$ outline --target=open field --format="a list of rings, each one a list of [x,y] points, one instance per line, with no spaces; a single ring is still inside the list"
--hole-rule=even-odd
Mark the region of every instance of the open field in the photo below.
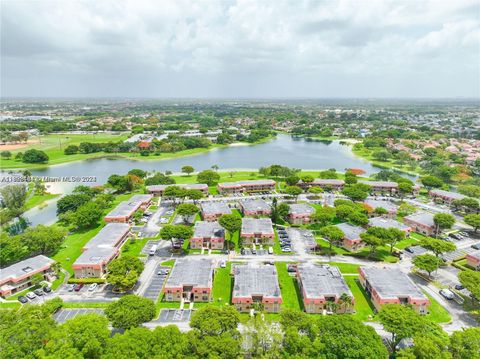
[[[232,263],[228,262],[225,268],[217,268],[214,279],[213,288],[213,304],[221,306],[222,305],[226,305],[231,303],[231,298],[233,287],[233,279],[230,274],[231,270]]]
[[[282,301],[283,299],[282,309],[288,309],[303,310],[303,306],[300,293],[297,282],[295,277],[290,275],[287,270],[287,264],[284,262],[276,262],[275,265],[277,270],[280,289],[281,289]]]

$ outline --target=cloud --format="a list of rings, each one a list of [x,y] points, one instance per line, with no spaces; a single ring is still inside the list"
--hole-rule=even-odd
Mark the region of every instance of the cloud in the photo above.
[[[2,95],[7,96],[126,96],[149,97],[278,97],[365,97],[386,96],[397,97],[480,96],[479,4],[475,0],[398,2],[394,1],[261,1],[142,1],[133,0],[71,1],[9,1],[2,2],[1,23],[2,29]]]

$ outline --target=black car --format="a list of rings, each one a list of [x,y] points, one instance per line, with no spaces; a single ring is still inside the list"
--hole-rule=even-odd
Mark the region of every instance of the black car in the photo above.
[[[19,302],[23,304],[27,303],[28,301],[28,299],[24,296],[19,296],[18,299]]]
[[[53,290],[48,286],[45,286],[42,288],[45,293],[49,293]]]
[[[34,292],[37,296],[41,296],[45,293],[40,289],[35,289]]]
[[[410,253],[414,253],[414,251],[411,247],[407,247],[406,249],[405,247],[405,251],[409,252]]]
[[[460,284],[456,284],[454,288],[457,290],[463,290],[464,288],[464,286]]]
[[[480,250],[480,243],[477,243],[473,245],[470,247],[474,249]]]

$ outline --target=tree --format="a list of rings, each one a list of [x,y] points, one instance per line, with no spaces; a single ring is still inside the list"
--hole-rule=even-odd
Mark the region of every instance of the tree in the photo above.
[[[71,155],[75,154],[79,152],[79,147],[75,145],[68,145],[64,150],[64,154],[67,155]]]
[[[357,183],[357,175],[349,171],[348,170],[345,174],[345,183],[348,184],[346,185],[353,184]]]
[[[315,194],[319,194],[324,192],[324,191],[321,187],[317,187],[313,186],[308,189],[309,194],[310,193]]]
[[[220,175],[216,172],[212,170],[205,170],[197,174],[197,182],[200,183],[204,183],[210,186],[217,184],[220,179]]]
[[[470,270],[466,270],[464,271],[460,271],[458,275],[461,284],[470,291],[474,298],[478,300],[480,299],[480,272],[478,272]]]
[[[433,220],[435,224],[436,228],[435,232],[437,236],[443,230],[452,228],[455,223],[455,219],[452,214],[444,213],[437,213],[436,215],[435,213]]]
[[[397,243],[404,239],[405,237],[405,232],[399,229],[395,228],[389,228],[387,231],[387,235],[385,239],[384,238],[384,242],[390,246],[390,254],[394,253],[393,252],[393,249]]]
[[[200,199],[204,197],[202,191],[195,189],[191,189],[186,191],[186,197],[190,198],[195,203]]]
[[[279,204],[277,208],[277,218],[285,219],[288,215],[290,211],[290,207],[287,203],[283,202]]]
[[[91,196],[83,193],[75,194],[66,195],[61,198],[57,201],[57,215],[71,211],[75,211],[81,206],[87,203],[91,200]]]
[[[198,213],[199,210],[197,206],[191,203],[181,203],[177,208],[177,214],[183,217],[184,223],[188,223],[188,217],[193,216],[197,213]]]
[[[280,326],[272,325],[270,321],[265,320],[264,316],[257,315],[250,318],[246,324],[242,334],[245,342],[250,343],[247,353],[250,357],[259,358],[267,356],[271,358],[276,358],[280,357],[283,336]]]
[[[285,192],[290,196],[294,197],[296,201],[298,198],[298,197],[303,191],[300,187],[296,186],[288,186],[287,188],[286,186]]]
[[[157,173],[152,176],[145,179],[145,185],[170,185],[175,184],[175,180],[172,178],[165,175],[161,173]]]
[[[413,191],[413,184],[409,182],[403,182],[403,181],[398,183],[398,192],[401,198],[402,198],[406,195],[411,194]]]
[[[2,201],[6,208],[16,213],[18,213],[24,207],[27,196],[27,190],[26,186],[22,185],[8,185],[0,189],[0,193],[2,197]]]
[[[289,186],[296,186],[298,183],[300,179],[297,175],[293,175],[288,177],[287,177],[285,181],[288,187]]]
[[[367,215],[364,214],[357,210],[355,210],[348,215],[348,221],[355,225],[364,226],[368,224],[369,220],[367,216]]]
[[[185,174],[189,175],[194,172],[194,168],[192,166],[188,165],[181,167],[182,174],[183,173],[187,173]]]
[[[319,233],[329,244],[329,258],[330,260],[331,256],[333,244],[339,242],[344,236],[344,234],[342,230],[336,226],[330,225],[331,226],[327,226],[320,229]]]
[[[160,353],[158,352],[154,352],[153,349],[152,337],[153,333],[149,329],[141,327],[133,328],[128,330],[123,334],[118,333],[109,340],[104,354],[102,355],[102,359],[134,358],[151,358]],[[165,358],[174,358],[174,356],[165,356]],[[162,352],[163,355],[167,354]]]
[[[128,175],[133,175],[142,179],[143,179],[147,176],[147,172],[143,170],[139,169],[130,169],[132,170],[128,171]]]
[[[456,331],[451,335],[450,342],[450,349],[455,359],[480,359],[480,328],[470,328],[464,329],[460,331]]]
[[[440,265],[440,260],[436,256],[426,253],[427,254],[419,255],[413,258],[412,262],[417,269],[423,270],[427,272],[429,277],[431,277],[431,273],[438,269]]]
[[[115,174],[113,174],[108,178],[107,183],[113,188],[117,190],[117,192],[121,193],[129,191],[131,191],[133,188],[132,184],[127,177],[128,176],[123,176]]]
[[[238,312],[234,306],[225,306],[219,307],[212,305],[207,305],[194,312],[190,322],[190,326],[199,333],[201,337],[208,336],[219,336],[226,333],[236,333],[238,325],[240,322],[240,317]]]
[[[23,154],[22,161],[25,163],[44,163],[48,162],[49,158],[47,154],[43,151],[34,149],[29,149]]]
[[[118,291],[125,292],[131,290],[136,283],[141,273],[143,272],[144,266],[143,262],[136,257],[126,255],[120,257],[113,260],[108,266],[108,270],[107,279],[108,283],[112,284]]]
[[[10,159],[12,157],[12,153],[10,151],[6,150],[0,153],[0,157],[3,159]]]
[[[464,218],[465,223],[473,227],[474,228],[474,232],[477,232],[478,228],[480,228],[480,214],[468,214],[470,215],[466,215]]]
[[[134,295],[127,295],[108,305],[105,311],[106,317],[111,321],[113,328],[124,329],[128,329],[137,327],[141,324],[149,321],[153,319],[155,315],[155,305],[152,300]]]
[[[316,210],[316,213],[312,216],[312,220],[317,223],[322,227],[327,225],[331,223],[334,219],[336,215],[336,209],[328,206],[325,206],[321,208]]]
[[[233,234],[236,232],[240,230],[242,223],[242,219],[236,215],[234,214],[223,214],[219,219],[219,224],[228,231],[229,235],[229,239],[232,245],[233,245]]]
[[[478,200],[474,198],[472,198],[466,197],[466,198],[455,200],[452,203],[453,206],[457,208],[462,208],[467,212],[474,212],[474,211],[478,212],[480,206]]]
[[[377,215],[380,216],[382,216],[388,214],[388,212],[385,208],[381,207],[376,207],[373,212]]]
[[[455,250],[456,248],[455,244],[454,244],[450,242],[439,239],[428,237],[421,239],[421,246],[433,252],[437,258],[438,256],[442,254],[447,252],[451,252]]]
[[[79,207],[76,212],[72,216],[72,222],[77,228],[82,229],[90,228],[96,225],[101,218],[103,214],[101,209],[96,203],[92,202],[88,202]]]
[[[160,237],[164,240],[170,240],[173,247],[173,243],[174,239],[186,240],[187,239],[191,238],[193,234],[193,230],[191,227],[183,225],[173,225],[169,224],[162,227],[160,231]]]
[[[439,188],[443,186],[445,184],[444,183],[440,178],[430,175],[422,177],[421,176],[420,180],[423,185],[428,188]]]
[[[359,185],[363,185],[364,184],[359,184],[358,183],[354,184],[346,185],[342,191],[342,193],[353,201],[362,201],[366,199],[368,195],[368,191],[365,191],[364,187]]]
[[[458,192],[470,197],[480,198],[480,186],[476,185],[459,185],[458,188]]]
[[[30,227],[22,234],[20,236],[22,243],[29,249],[31,254],[44,254],[48,255],[55,254],[60,248],[67,234],[67,230],[63,228],[55,226],[50,226],[38,225],[34,227]]]

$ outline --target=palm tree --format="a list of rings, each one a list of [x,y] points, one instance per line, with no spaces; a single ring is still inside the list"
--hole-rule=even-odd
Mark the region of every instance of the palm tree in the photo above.
[[[341,304],[343,308],[343,312],[345,313],[348,307],[349,308],[350,308],[352,304],[352,299],[347,293],[343,293],[340,297]]]
[[[339,304],[335,302],[331,301],[327,301],[327,305],[326,306],[328,311],[333,312],[331,313],[336,313],[339,307]]]
[[[219,166],[215,164],[211,166],[211,169],[215,171],[218,171],[219,167]]]

